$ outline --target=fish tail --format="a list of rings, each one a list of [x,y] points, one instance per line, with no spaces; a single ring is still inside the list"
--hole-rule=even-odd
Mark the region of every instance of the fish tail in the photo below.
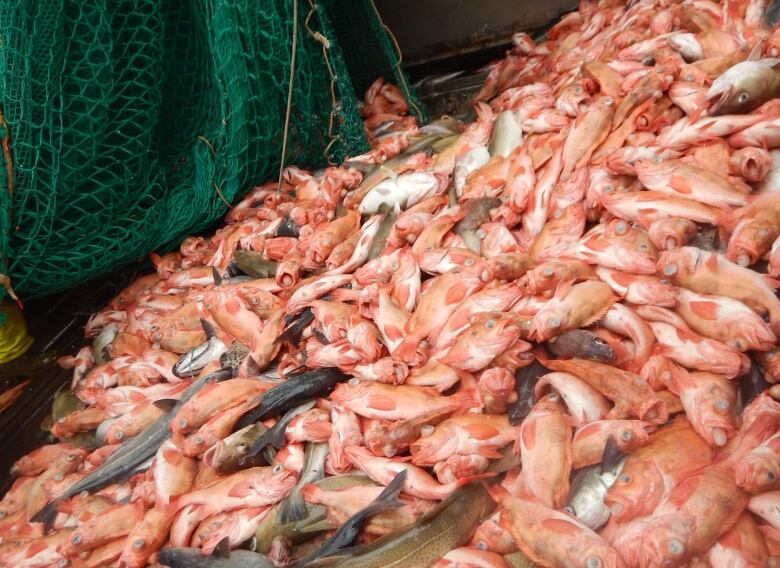
[[[294,489],[286,499],[279,505],[278,515],[279,521],[282,525],[303,519],[306,515],[306,504],[301,493],[298,489]]]
[[[408,473],[405,469],[398,472],[392,480],[378,496],[364,509],[364,513],[368,516],[374,515],[379,513],[385,511],[401,507],[406,505],[398,498],[405,484]]]
[[[50,501],[46,506],[31,517],[30,522],[39,522],[43,523],[43,529],[44,535],[48,533],[52,527],[53,523],[58,512],[58,501]]]

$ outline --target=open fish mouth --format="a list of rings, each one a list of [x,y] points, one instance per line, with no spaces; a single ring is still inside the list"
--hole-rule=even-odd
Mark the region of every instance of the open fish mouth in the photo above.
[[[714,86],[708,91],[704,102],[708,105],[707,109],[710,115],[716,115],[721,113],[721,111],[730,100],[733,90],[730,86],[726,85],[718,88]]]

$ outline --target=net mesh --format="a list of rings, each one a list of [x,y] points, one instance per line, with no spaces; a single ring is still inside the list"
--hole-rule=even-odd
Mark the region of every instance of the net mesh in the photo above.
[[[298,45],[286,163],[314,167],[367,150],[357,99],[377,75],[404,85],[392,46],[377,20],[370,0],[321,1],[318,5],[308,0],[178,0],[0,0],[0,103],[9,129],[0,126],[0,140],[10,135],[10,143],[0,155],[0,272],[10,275],[15,289],[25,299],[61,290],[143,258],[149,252],[170,250],[188,234],[204,230],[225,213],[227,206],[252,185],[276,176],[279,164],[290,67],[293,1],[299,1]],[[332,104],[331,81],[321,45],[311,35],[318,31],[331,43],[326,53],[334,75],[333,90],[337,104]],[[13,176],[2,174],[11,161]]]

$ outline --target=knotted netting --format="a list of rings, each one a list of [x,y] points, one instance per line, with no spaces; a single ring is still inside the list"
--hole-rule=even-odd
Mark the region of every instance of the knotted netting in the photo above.
[[[5,121],[0,119],[0,162],[0,273],[9,274],[15,289],[24,299],[60,290],[143,258],[148,252],[171,250],[187,235],[203,230],[226,212],[227,205],[253,185],[278,175],[290,70],[294,1],[298,1],[297,46],[286,162],[313,168],[367,150],[357,102],[370,82],[379,75],[404,86],[395,53],[369,0],[179,0],[0,0],[0,104]]]

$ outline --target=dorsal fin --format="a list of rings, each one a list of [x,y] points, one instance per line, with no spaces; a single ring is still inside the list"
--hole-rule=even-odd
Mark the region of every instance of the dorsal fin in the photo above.
[[[222,276],[219,273],[215,267],[212,267],[212,274],[215,285],[215,286],[219,287],[221,284],[223,280]]]

